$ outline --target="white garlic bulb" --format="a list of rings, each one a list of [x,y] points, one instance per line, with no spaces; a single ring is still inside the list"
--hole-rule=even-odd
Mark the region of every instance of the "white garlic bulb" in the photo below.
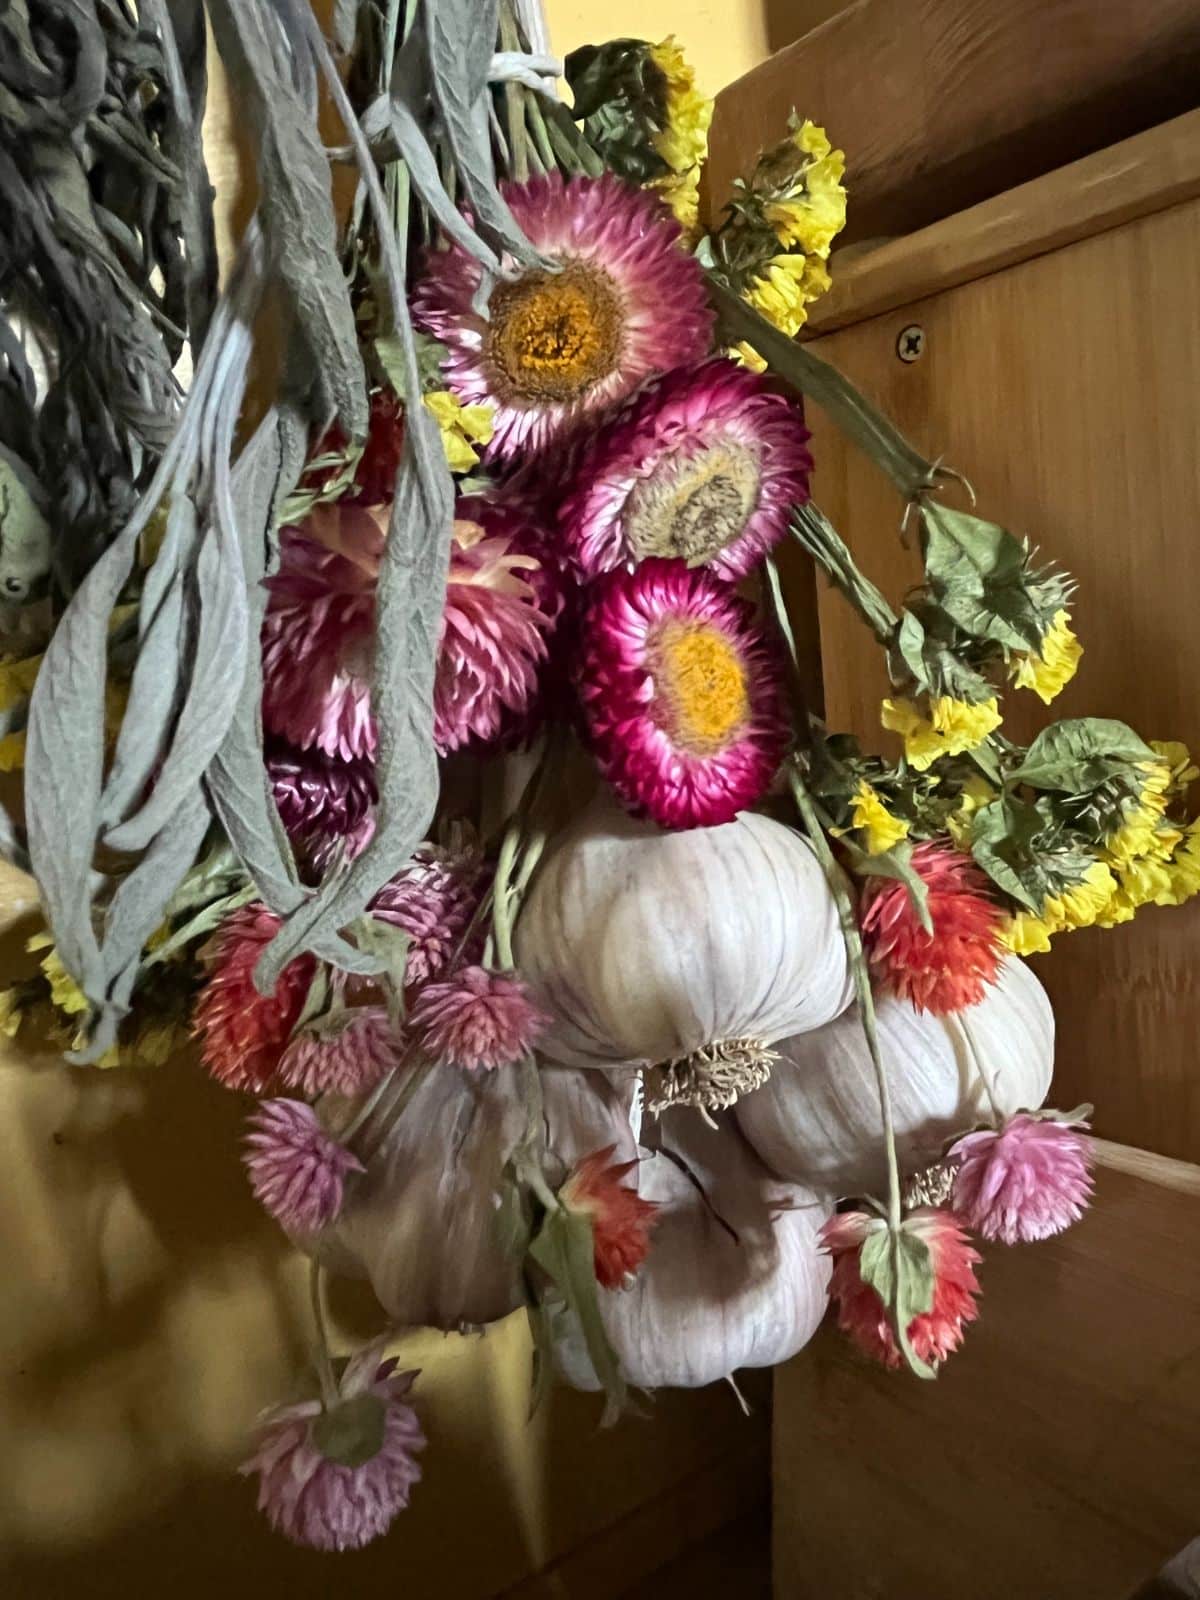
[[[772,1365],[790,1358],[812,1337],[825,1312],[831,1263],[818,1247],[817,1234],[832,1209],[804,1190],[771,1179],[730,1118],[711,1128],[693,1111],[681,1108],[666,1114],[654,1131],[657,1149],[644,1151],[637,1173],[638,1194],[661,1205],[647,1256],[628,1289],[599,1291],[601,1318],[626,1380],[638,1387],[701,1387],[740,1368]],[[566,1313],[555,1321],[556,1363],[561,1376],[575,1388],[596,1389],[598,1384],[576,1321]]]
[[[342,1215],[306,1246],[332,1271],[368,1278],[381,1304],[398,1325],[454,1329],[487,1324],[523,1305],[520,1251],[504,1238],[499,1218],[504,1168],[524,1133],[526,1120],[516,1067],[476,1074],[438,1067],[428,1072],[398,1117],[388,1118],[389,1094],[353,1141],[368,1170],[348,1183]]]
[[[709,1079],[716,1091],[698,1100],[713,1107],[731,1103],[739,1090],[739,1062],[747,1067],[750,1081],[760,1081],[770,1046],[780,1039],[823,1025],[848,1006],[852,988],[835,903],[811,848],[795,831],[751,812],[720,826],[671,833],[630,817],[603,799],[588,809],[555,845],[535,877],[516,928],[516,964],[552,1021],[538,1045],[548,1059],[572,1066],[609,1068],[680,1063]]]
[[[1048,1092],[1053,1068],[1054,1024],[1050,1004],[1037,978],[1021,961],[1010,958],[979,1004],[945,1018],[918,1012],[906,1001],[883,995],[877,1001],[878,1037],[890,1091],[900,1167],[911,1174],[937,1160],[948,1138],[990,1118],[994,1106],[1003,1115],[1039,1106]],[[735,1113],[740,1127],[762,1159],[781,1177],[832,1195],[881,1194],[886,1178],[878,1088],[856,1006],[821,1029],[795,1037],[778,1046],[782,1058],[766,1085],[739,1101]]]

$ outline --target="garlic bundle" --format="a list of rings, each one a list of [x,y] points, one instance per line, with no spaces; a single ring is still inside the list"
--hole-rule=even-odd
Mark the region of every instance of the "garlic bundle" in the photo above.
[[[648,1254],[630,1288],[598,1292],[602,1320],[627,1382],[640,1387],[700,1387],[727,1376],[740,1367],[768,1366],[788,1359],[810,1340],[824,1315],[831,1262],[818,1248],[817,1233],[831,1210],[805,1191],[772,1180],[730,1119],[713,1128],[688,1109],[667,1112],[653,1130],[658,1148],[644,1151],[637,1178],[638,1194],[661,1205]],[[575,1319],[564,1312],[555,1322],[555,1359],[561,1376],[573,1387],[592,1390],[599,1387]]]
[[[526,1132],[527,1114],[520,1075],[516,1067],[477,1075],[438,1067],[425,1072],[411,1099],[396,1116],[391,1114],[395,1093],[387,1095],[356,1136],[354,1150],[365,1159],[367,1170],[350,1184],[341,1216],[316,1239],[302,1241],[331,1271],[369,1279],[380,1302],[397,1325],[456,1329],[494,1322],[525,1303],[522,1276],[523,1239],[504,1236],[500,1213],[505,1167]],[[559,1068],[541,1073],[548,1178],[559,1184],[576,1161],[597,1150],[614,1147],[614,1161],[634,1160],[638,1151],[628,1116],[634,1082]]]
[[[884,996],[877,1001],[878,1037],[891,1097],[901,1171],[913,1173],[938,1160],[947,1139],[981,1122],[1040,1105],[1048,1092],[1053,1066],[1054,1023],[1049,1001],[1035,975],[1016,958],[1008,960],[981,1003],[946,1018],[916,1011],[907,1001]],[[878,1090],[857,1007],[823,1028],[788,1040],[779,1047],[782,1058],[765,1086],[740,1101],[735,1111],[740,1128],[763,1160],[782,1177],[831,1195],[881,1194],[887,1181]]]
[[[526,1117],[515,1067],[479,1074],[428,1068],[399,1116],[389,1116],[393,1096],[387,1094],[355,1138],[354,1147],[368,1168],[348,1186],[345,1206],[337,1221],[305,1245],[332,1271],[369,1279],[379,1301],[397,1325],[455,1329],[492,1323],[523,1304],[520,1248],[503,1239],[499,1211],[504,1168],[524,1133]]]
[[[774,1042],[823,1025],[848,1006],[852,988],[834,900],[808,843],[792,830],[761,815],[745,813],[729,824],[671,833],[630,817],[604,799],[593,804],[560,839],[538,871],[518,922],[515,943],[517,965],[552,1022],[538,1044],[549,1060],[583,1068],[655,1067],[649,1084],[651,1105],[680,1101],[724,1107],[768,1076]]]

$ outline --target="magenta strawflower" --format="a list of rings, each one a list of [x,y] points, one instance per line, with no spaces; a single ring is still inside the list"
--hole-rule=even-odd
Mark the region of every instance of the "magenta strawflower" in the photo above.
[[[563,504],[561,528],[568,549],[587,578],[652,556],[679,557],[691,565],[706,565],[723,578],[734,580],[749,572],[785,534],[791,508],[806,501],[811,460],[802,413],[756,373],[721,358],[670,373],[646,389],[601,431],[577,463],[576,487]]]
[[[374,755],[377,734],[370,713],[370,677],[375,616],[375,592],[387,514],[343,502],[317,507],[302,529],[284,528],[280,540],[280,567],[266,582],[269,598],[262,632],[264,689],[262,710],[265,729],[301,748],[314,747],[344,761]]]
[[[429,983],[419,992],[409,1017],[413,1032],[420,1036],[425,1053],[440,1063],[470,1070],[490,1070],[516,1062],[529,1053],[546,1020],[531,999],[525,983],[514,975],[494,973],[481,966],[462,967],[445,980]]]
[[[426,1441],[408,1396],[417,1372],[397,1373],[394,1358],[380,1363],[381,1340],[352,1358],[339,1381],[337,1399],[328,1406],[315,1399],[273,1409],[264,1415],[257,1429],[254,1454],[240,1470],[259,1477],[258,1506],[277,1531],[298,1545],[331,1552],[360,1548],[385,1533],[399,1512],[407,1506],[412,1487],[422,1476],[415,1457]]]
[[[399,1061],[404,1042],[383,1005],[356,1006],[315,1018],[294,1033],[278,1065],[279,1080],[287,1087],[314,1097],[329,1092],[352,1096],[372,1086]]]
[[[281,821],[298,850],[311,864],[322,868],[339,849],[347,860],[353,859],[368,843],[374,826],[372,811],[378,799],[373,765],[365,756],[347,760],[327,755],[316,747],[302,750],[276,738],[267,742],[266,764]]]
[[[953,1145],[945,1158],[955,1170],[950,1204],[957,1215],[985,1239],[1011,1244],[1044,1239],[1060,1232],[1079,1219],[1091,1199],[1093,1148],[1084,1123],[1070,1123],[1019,1113],[1009,1118],[999,1130],[985,1130],[965,1135]]]
[[[752,608],[712,575],[676,560],[649,558],[632,572],[617,570],[597,579],[583,623],[577,685],[589,737],[602,772],[627,807],[671,829],[725,823],[764,794],[785,752],[789,735],[783,655],[753,623]]]
[[[302,1235],[314,1233],[335,1219],[342,1207],[346,1176],[365,1170],[356,1156],[324,1131],[311,1105],[287,1098],[264,1101],[252,1115],[244,1159],[253,1192],[266,1211],[289,1233]]]
[[[410,936],[405,973],[406,985],[418,985],[441,976],[460,945],[486,888],[488,875],[481,848],[473,832],[461,825],[452,828],[444,844],[424,843],[415,851],[411,860],[378,894],[371,906],[372,916],[405,930]],[[469,948],[465,953],[469,960],[473,952]]]
[[[531,243],[561,270],[520,269],[511,271],[494,287],[486,318],[473,307],[482,268],[458,245],[431,253],[412,300],[418,322],[447,345],[446,382],[464,403],[494,407],[494,430],[487,454],[495,459],[538,452],[589,417],[623,399],[650,375],[702,359],[711,345],[712,320],[700,265],[679,247],[680,231],[655,198],[611,174],[565,180],[556,174],[501,186],[515,219]]]

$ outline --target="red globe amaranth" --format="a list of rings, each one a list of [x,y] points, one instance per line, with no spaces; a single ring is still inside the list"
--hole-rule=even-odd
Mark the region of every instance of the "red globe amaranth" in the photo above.
[[[262,1093],[272,1081],[293,1029],[300,1016],[316,968],[315,958],[309,953],[296,958],[284,968],[271,995],[262,995],[254,985],[253,972],[263,951],[280,927],[280,919],[258,902],[231,912],[202,952],[209,971],[194,1008],[193,1028],[202,1045],[202,1060],[211,1074],[229,1088]]]
[[[592,1221],[595,1272],[598,1283],[606,1289],[620,1289],[638,1271],[650,1248],[650,1236],[659,1207],[657,1203],[644,1200],[623,1180],[638,1167],[638,1161],[614,1162],[615,1144],[580,1158],[559,1190],[559,1199],[569,1210],[589,1215]]]
[[[922,1361],[934,1367],[960,1346],[965,1325],[976,1319],[979,1287],[973,1268],[981,1260],[954,1216],[945,1210],[925,1206],[908,1213],[902,1226],[929,1246],[934,1276],[932,1309],[911,1319],[906,1332],[914,1353]],[[889,1313],[875,1288],[862,1279],[860,1257],[866,1237],[883,1225],[879,1217],[856,1211],[837,1214],[821,1228],[821,1243],[834,1260],[829,1296],[838,1307],[838,1325],[865,1354],[892,1369],[901,1366],[902,1356]]]
[[[911,865],[925,885],[932,932],[923,928],[906,885],[898,880],[870,878],[859,913],[863,938],[872,966],[885,987],[921,1010],[940,1015],[956,1012],[979,1002],[996,978],[1005,955],[998,938],[1003,912],[989,894],[987,879],[969,856],[943,843],[922,843],[913,850]]]

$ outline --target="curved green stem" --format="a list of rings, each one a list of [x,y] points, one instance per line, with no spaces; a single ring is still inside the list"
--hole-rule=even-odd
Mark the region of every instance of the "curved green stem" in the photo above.
[[[327,1411],[337,1405],[340,1397],[332,1363],[322,1291],[322,1268],[316,1259],[311,1262],[309,1278],[310,1300],[316,1336],[316,1364],[323,1405]]]

